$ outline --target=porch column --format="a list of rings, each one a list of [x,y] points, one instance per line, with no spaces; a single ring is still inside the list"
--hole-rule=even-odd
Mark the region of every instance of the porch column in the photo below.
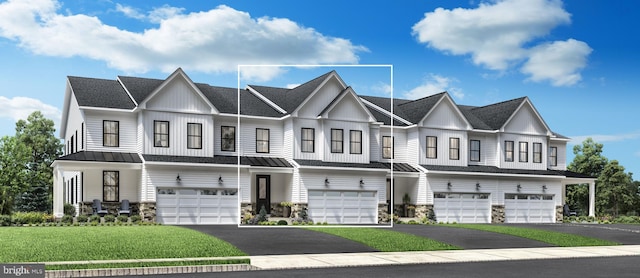
[[[59,218],[63,217],[64,213],[64,187],[62,173],[58,167],[54,165],[53,174],[53,213],[54,217]]]
[[[595,181],[591,181],[590,183],[589,181],[589,216],[595,216]]]

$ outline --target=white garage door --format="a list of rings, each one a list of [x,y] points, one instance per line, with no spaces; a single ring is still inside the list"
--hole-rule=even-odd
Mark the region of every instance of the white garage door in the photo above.
[[[505,222],[510,223],[551,223],[555,222],[555,203],[553,195],[527,194],[505,194]]]
[[[194,224],[238,224],[238,201],[236,189],[158,189],[157,194],[156,217],[158,222],[165,224],[185,225]]]
[[[377,199],[375,191],[310,191],[308,201],[308,213],[310,218],[316,222],[326,222],[332,224],[377,224]]]
[[[485,193],[434,193],[434,209],[438,223],[439,222],[475,223],[491,223],[491,210],[489,194]]]

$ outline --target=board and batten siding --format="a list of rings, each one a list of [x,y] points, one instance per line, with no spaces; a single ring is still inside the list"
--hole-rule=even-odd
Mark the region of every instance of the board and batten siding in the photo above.
[[[295,137],[295,131],[293,123],[293,120],[289,118],[284,120],[283,129],[283,157],[287,159],[293,159],[295,150],[297,148],[300,146],[294,142],[296,142]]]
[[[240,132],[236,131],[241,141],[239,141],[242,155],[247,156],[279,157],[284,157],[284,134],[283,125],[281,121],[277,119],[272,120],[252,119],[241,119],[241,125]],[[256,153],[256,129],[258,128],[269,129],[269,153]]]
[[[87,151],[118,152],[136,152],[137,142],[137,115],[131,112],[115,111],[97,111],[85,110],[86,148]],[[103,120],[119,121],[119,147],[107,147],[103,146]]]
[[[380,127],[378,126],[372,126],[370,127],[370,131],[369,142],[370,146],[369,150],[370,154],[370,160],[373,161],[380,161],[382,160],[381,155],[381,138]]]
[[[476,133],[474,134],[470,134],[468,140],[464,143],[467,144],[468,157],[469,161],[468,164],[472,165],[497,166],[497,152],[496,144],[498,144],[496,140],[496,136],[493,134],[488,134]],[[470,140],[480,140],[480,161],[471,161],[470,152]]]
[[[146,104],[146,109],[165,111],[201,114],[211,114],[212,111],[210,107],[200,94],[197,93],[191,85],[182,77],[176,77],[167,84],[150,99]]]
[[[333,162],[362,163],[370,163],[370,157],[368,152],[369,148],[369,128],[369,124],[365,122],[336,121],[332,120],[325,120],[324,125],[324,136],[321,142],[324,144],[324,161]],[[341,129],[343,132],[343,153],[331,153],[331,129]],[[350,130],[362,131],[361,144],[361,154],[351,154],[350,145]]]
[[[237,119],[237,117],[216,117],[214,124],[214,128],[213,132],[214,138],[213,140],[214,144],[214,155],[233,156],[241,155],[239,148],[241,143],[238,140],[242,138],[239,135],[239,129]],[[222,142],[221,133],[221,126],[231,126],[235,127],[236,131],[235,138],[236,139],[235,146],[235,151],[222,151],[221,142]]]
[[[386,172],[380,171],[350,171],[346,172],[337,170],[318,170],[302,169],[300,172],[300,183],[302,188],[306,193],[302,202],[307,204],[308,200],[308,190],[345,191],[375,191],[378,203],[386,203]],[[330,181],[329,187],[324,185],[325,177]],[[364,181],[364,186],[360,186],[360,178]]]
[[[67,150],[66,146],[67,142],[70,142],[72,136],[74,136],[74,140],[75,148],[78,152],[86,148],[84,134],[82,134],[82,124],[84,120],[84,115],[80,109],[76,99],[75,94],[71,94],[70,103],[69,107],[67,120],[66,125],[66,134],[63,135],[65,142],[65,146],[64,150]],[[78,134],[78,138],[75,138],[76,133]],[[70,151],[73,152],[73,150]]]
[[[437,128],[459,130],[467,130],[467,125],[464,118],[457,112],[455,107],[449,99],[444,98],[429,114],[421,123],[420,126],[432,128]]]
[[[525,104],[521,108],[504,127],[504,131],[510,133],[515,133],[533,135],[547,135],[547,129],[536,115],[533,109],[530,105]]]
[[[465,131],[425,128],[420,128],[420,155],[419,164],[428,165],[466,166],[468,161],[468,140],[466,131]],[[437,139],[437,158],[426,158],[426,141],[427,136],[435,136]],[[450,138],[459,138],[459,159],[455,160],[450,159]]]
[[[294,120],[293,125],[293,131],[295,138],[295,143],[293,152],[294,154],[294,159],[317,160],[323,160],[324,145],[322,141],[323,140],[322,127],[318,120],[312,119],[301,119],[299,118]],[[314,128],[314,152],[302,152],[301,149],[302,144],[301,141],[302,128]]]
[[[214,131],[212,130],[213,124],[213,119],[211,115],[204,115],[166,112],[144,111],[144,154],[181,156],[190,156],[209,157],[213,156],[213,148],[212,144]],[[169,147],[154,147],[154,121],[165,121],[169,122]],[[191,149],[187,148],[187,127],[188,123],[197,123],[202,125],[202,149]]]
[[[329,104],[335,99],[338,94],[344,90],[344,88],[336,78],[333,77],[325,83],[316,93],[312,95],[310,99],[301,107],[300,107],[296,116],[303,118],[314,118],[318,116],[325,108]]]
[[[501,159],[501,168],[518,169],[543,170],[547,170],[548,152],[547,137],[540,135],[533,135],[513,134],[505,133],[500,135],[501,141],[497,143],[501,145],[501,151],[500,155]],[[513,162],[509,162],[505,161],[505,141],[514,141],[514,157]],[[519,142],[528,142],[528,162],[520,162],[519,157]],[[542,158],[541,163],[533,163],[533,143],[542,143]]]

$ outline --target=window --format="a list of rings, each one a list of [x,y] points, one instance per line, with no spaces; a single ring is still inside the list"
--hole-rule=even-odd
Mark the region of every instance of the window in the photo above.
[[[470,140],[470,161],[477,162],[481,161],[480,160],[481,148],[480,140]]]
[[[426,158],[436,159],[437,157],[437,137],[433,136],[427,136],[426,139]]]
[[[301,131],[301,152],[308,152],[312,153],[316,150],[314,148],[315,142],[315,130],[312,128],[302,128]]]
[[[331,129],[331,152],[334,153],[343,153],[343,130],[341,129]]]
[[[393,148],[393,137],[389,136],[383,136],[382,139],[382,158],[386,159],[390,159],[394,157]]]
[[[81,125],[81,135],[80,133],[81,150],[84,149],[84,121]]]
[[[235,151],[235,127],[233,126],[222,126],[221,129],[221,150],[224,151]]]
[[[270,137],[270,130],[268,129],[260,128],[256,128],[256,152],[259,153],[269,153]]]
[[[350,153],[353,154],[362,154],[362,131],[360,130],[350,130]]]
[[[542,143],[533,143],[533,162],[536,163],[542,163]]]
[[[169,147],[169,122],[167,121],[154,121],[154,147]]]
[[[459,138],[450,137],[449,150],[449,154],[450,160],[458,160],[460,159],[459,154],[460,149]]]
[[[103,171],[103,201],[108,202],[115,202],[119,201],[119,171]]]
[[[75,153],[74,144],[74,136],[71,136],[70,141],[70,151],[71,153]]]
[[[556,166],[558,165],[557,160],[557,147],[550,147],[549,153],[550,165],[552,166]]]
[[[114,121],[104,120],[103,123],[103,146],[108,147],[119,147],[119,121]]]
[[[198,123],[187,123],[187,148],[190,149],[202,149],[202,124]]]
[[[505,161],[508,162],[513,162],[514,160],[514,142],[512,141],[505,141]]]
[[[519,162],[528,162],[528,142],[519,142]]]

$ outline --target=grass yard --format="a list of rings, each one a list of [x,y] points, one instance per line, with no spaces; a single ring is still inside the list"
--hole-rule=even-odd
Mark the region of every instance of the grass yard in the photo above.
[[[552,231],[538,229],[519,227],[483,224],[449,224],[446,226],[460,228],[473,229],[511,235],[525,238],[539,241],[562,247],[594,246],[606,246],[619,245],[618,243],[605,240],[570,234]]]
[[[84,227],[6,227],[0,228],[0,262],[41,262],[64,261],[97,260],[171,258],[246,256],[246,254],[230,244],[216,238],[190,229],[172,226],[88,226]]]
[[[430,239],[405,233],[382,228],[336,228],[332,227],[314,228],[307,229],[334,235],[364,244],[377,250],[385,252],[408,251],[422,251],[445,250],[453,250],[460,249],[459,247]]]

